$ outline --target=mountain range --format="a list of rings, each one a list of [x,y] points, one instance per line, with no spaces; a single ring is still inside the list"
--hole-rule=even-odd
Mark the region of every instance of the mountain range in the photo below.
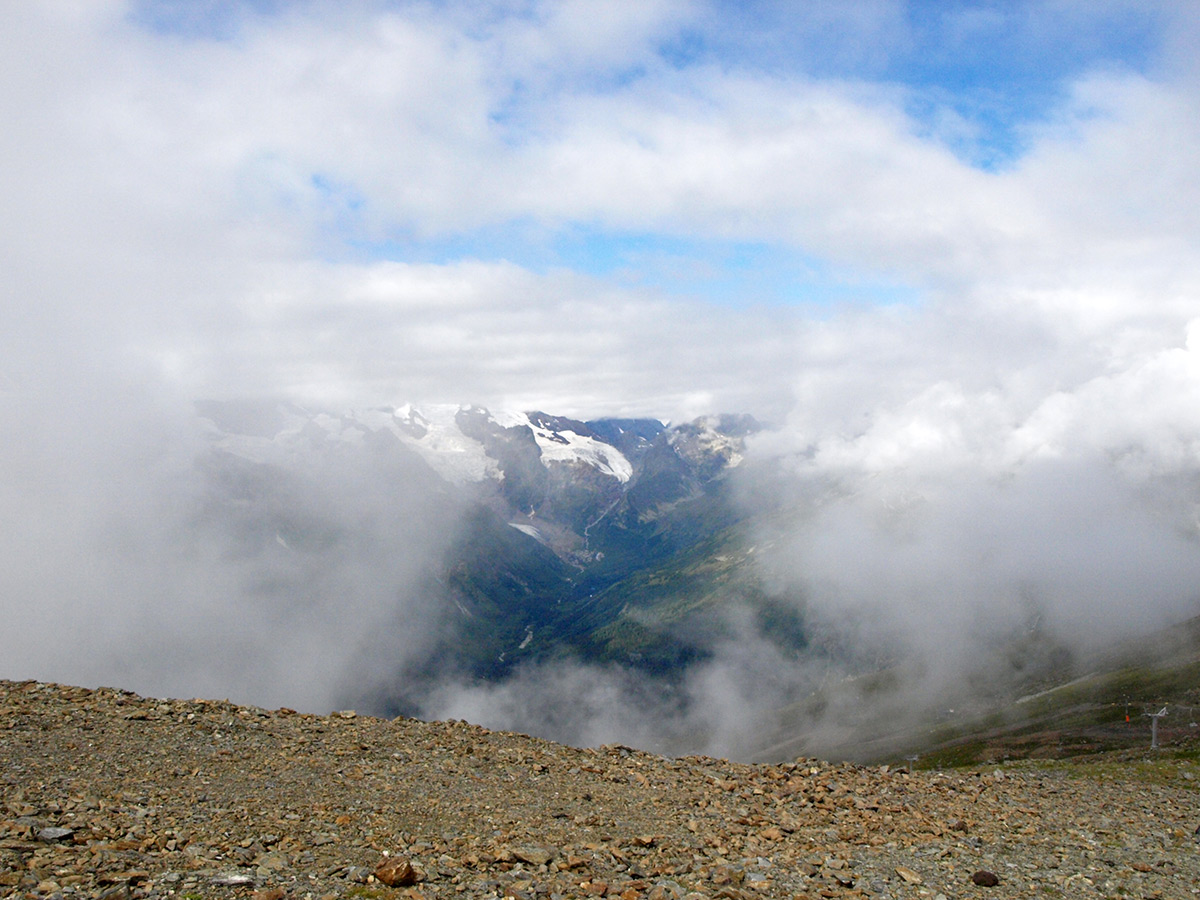
[[[239,602],[258,605],[281,631],[311,620],[321,647],[330,614],[358,625],[348,669],[335,694],[348,705],[382,714],[430,715],[429,698],[446,685],[516,685],[524,672],[622,673],[618,706],[644,702],[651,720],[662,712],[662,750],[710,749],[713,729],[739,732],[720,752],[751,759],[779,759],[806,753],[883,760],[903,747],[924,751],[1006,723],[1023,735],[1030,705],[1017,700],[1113,667],[1094,654],[1086,659],[1035,617],[1015,628],[991,633],[953,679],[922,689],[929,658],[889,652],[886,642],[855,642],[855,633],[812,615],[795,581],[770,578],[771,561],[786,549],[771,543],[794,510],[751,444],[764,428],[749,415],[723,415],[674,424],[654,419],[579,420],[538,411],[494,411],[475,406],[407,405],[330,414],[289,403],[207,402],[196,404],[206,444],[199,458],[193,532],[216,546],[225,570],[240,571]],[[525,696],[525,703],[579,705],[541,718],[519,714],[502,724],[566,741],[589,739],[558,725],[573,716],[587,718],[586,699],[568,688]],[[1164,694],[1157,673],[1113,699],[1102,685],[1091,700],[1103,720],[1136,703],[1190,702],[1191,694],[1176,684]],[[708,710],[689,718],[689,678],[728,661],[732,647],[739,668],[706,685]],[[1162,665],[1155,650],[1118,648],[1119,668]],[[985,754],[1001,739],[992,736],[980,744]]]
[[[543,412],[492,411],[472,406],[399,406],[331,415],[285,403],[199,402],[209,447],[201,461],[207,520],[235,532],[243,552],[318,557],[332,546],[354,542],[355,517],[339,512],[337,499],[321,500],[337,470],[371,484],[378,502],[429,523],[428,530],[450,535],[420,570],[425,653],[407,656],[369,701],[393,711],[410,711],[428,685],[450,674],[495,682],[527,663],[563,659],[616,664],[670,679],[705,657],[727,631],[726,612],[734,601],[771,624],[770,632],[784,647],[802,648],[806,638],[794,606],[763,592],[750,563],[755,551],[746,528],[750,515],[730,475],[745,463],[746,440],[762,428],[750,415],[722,415],[673,424],[651,419],[576,420]]]

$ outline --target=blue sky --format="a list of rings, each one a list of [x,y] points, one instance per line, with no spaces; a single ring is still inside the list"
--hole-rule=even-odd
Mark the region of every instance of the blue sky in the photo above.
[[[1018,167],[1042,127],[1063,113],[1075,79],[1097,72],[1151,75],[1159,65],[1170,7],[1138,3],[997,2],[865,2],[858,3],[709,2],[672,9],[651,32],[648,46],[624,56],[616,52],[585,66],[536,67],[532,78],[500,72],[502,88],[492,97],[491,122],[510,141],[522,142],[547,107],[571,102],[572,95],[634,95],[668,78],[677,84],[712,69],[788,83],[822,83],[890,93],[909,130],[925,142],[945,147],[967,166],[989,174]],[[763,235],[733,241],[675,226],[657,229],[599,219],[588,210],[548,217],[523,211],[476,228],[465,224],[428,231],[418,222],[389,220],[388,210],[348,173],[311,172],[311,185],[326,218],[318,237],[323,258],[447,263],[456,259],[505,260],[540,273],[558,268],[727,305],[807,305],[817,309],[840,304],[913,302],[923,286],[909,275],[858,263],[857,272],[811,248]],[[128,13],[131,21],[161,37],[238,45],[296,16],[328,16],[329,5],[250,0],[242,3],[141,0]],[[541,22],[552,3],[474,4],[351,4],[348,9],[452,22],[481,44],[501,44],[506,21]],[[355,15],[344,10],[328,17],[328,27],[336,30]],[[633,33],[632,46],[647,37]]]
[[[564,412],[681,415],[752,407],[777,420],[803,398],[942,381],[983,384],[1032,365],[1026,347],[1077,347],[1047,385],[1081,377],[1110,352],[1182,339],[1189,317],[1198,205],[1187,188],[1196,162],[1196,6],[1172,1],[737,3],[714,0],[499,0],[483,3],[108,0],[72,8],[36,4],[7,12],[12,116],[1,159],[12,176],[8,269],[27,289],[58,299],[29,320],[88,351],[140,360],[182,391],[206,395],[281,394],[349,403],[425,398],[564,406]],[[894,370],[884,377],[852,372],[864,346]],[[845,408],[871,409],[882,398],[856,395]]]

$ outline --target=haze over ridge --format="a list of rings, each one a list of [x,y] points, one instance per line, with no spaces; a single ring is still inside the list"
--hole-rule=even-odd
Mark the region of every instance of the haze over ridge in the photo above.
[[[8,527],[0,574],[7,634],[0,677],[70,680],[320,707],[367,636],[400,610],[422,622],[418,573],[454,530],[433,497],[373,494],[370,469],[320,464],[300,481],[354,539],[352,554],[280,576],[310,589],[266,608],[246,605],[246,586],[279,574],[196,531],[203,490],[195,462],[209,447],[194,401],[269,398],[331,412],[405,403],[465,403],[586,418],[751,413],[777,427],[751,440],[748,453],[775,466],[788,510],[765,524],[763,578],[805,596],[806,611],[851,644],[922,660],[913,676],[932,691],[994,637],[1037,624],[1078,648],[1195,614],[1200,513],[1200,343],[1196,11],[1189,3],[1019,3],[1003,11],[972,3],[813,4],[808,12],[748,11],[721,2],[456,4],[109,3],[22,4],[0,13],[7,50],[0,80],[9,125],[0,141],[6,212],[0,235],[4,298],[0,342],[0,510]],[[727,721],[788,695],[811,675],[758,649],[752,632],[690,683],[707,721]],[[557,681],[597,713],[580,739],[648,732],[651,722],[626,720],[626,677],[571,673]],[[529,708],[518,685],[449,687],[441,713]]]

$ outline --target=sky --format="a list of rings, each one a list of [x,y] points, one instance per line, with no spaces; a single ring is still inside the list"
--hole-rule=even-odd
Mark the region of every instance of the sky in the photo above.
[[[1101,517],[1106,547],[1155,524],[1194,540],[1200,434],[1200,9],[1188,0],[732,2],[717,0],[283,3],[279,0],[59,0],[5,5],[0,12],[0,293],[0,505],[11,533],[4,599],[38,638],[70,618],[101,567],[127,585],[133,573],[79,550],[117,519],[172,513],[161,487],[186,470],[199,442],[192,401],[283,398],[333,410],[395,403],[476,403],[578,416],[639,415],[678,421],[717,411],[750,412],[775,428],[758,449],[790,461],[798,483],[837,480],[856,501],[827,509],[842,550],[883,544],[877,510],[917,496],[916,544],[887,543],[880,573],[923,559],[925,585],[963,559],[962,522],[995,515],[1004,573],[1019,572],[1024,522],[1049,539]],[[1180,585],[1192,572],[1183,550],[1161,562],[1154,612],[1177,616],[1193,598]],[[824,571],[827,594],[864,604],[884,573],[846,583]],[[1046,583],[1077,583],[1091,550],[1073,541],[1062,572]],[[837,560],[807,537],[816,517],[790,535],[797,559]],[[1148,564],[1138,551],[1113,563],[1128,582]],[[1135,605],[1129,591],[1113,591],[1102,612]],[[86,620],[103,620],[111,608],[95,603]],[[1079,615],[1078,591],[1061,616]]]
[[[1,248],[10,299],[1,377],[11,392],[45,383],[47,361],[68,359],[190,397],[284,396],[336,406],[408,401],[548,405],[577,416],[634,413],[676,418],[736,408],[780,419],[806,400],[804,383],[814,370],[853,364],[857,352],[906,356],[951,378],[996,379],[1032,364],[1024,348],[1042,340],[1058,353],[1066,382],[1094,373],[1097,362],[1182,343],[1194,308],[1196,12],[1192,3],[948,3],[494,2],[490,3],[126,2],[25,3],[4,11],[5,223]],[[871,347],[874,328],[925,348]],[[897,361],[868,359],[868,378]]]

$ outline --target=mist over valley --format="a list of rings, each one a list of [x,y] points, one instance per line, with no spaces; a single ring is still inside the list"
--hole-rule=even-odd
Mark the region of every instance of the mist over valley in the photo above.
[[[969,753],[1021,752],[1013,722],[1039,723],[1038,753],[1072,743],[1050,732],[1122,725],[1168,704],[1182,729],[1198,705],[1193,635],[1200,602],[1200,143],[1200,14],[1192,2],[736,4],[721,0],[293,3],[103,0],[9,4],[0,13],[6,126],[0,142],[5,217],[0,225],[0,676],[320,712],[343,708],[516,729],[577,745],[623,744],[669,755],[700,752],[739,759],[904,757],[991,730]]]
[[[888,758],[931,740],[935,727],[1001,709],[1023,695],[1088,674],[1113,647],[1196,615],[1198,471],[1152,474],[1122,458],[1026,459],[985,474],[953,470],[868,472],[823,464],[820,450],[788,446],[784,433],[747,415],[711,416],[676,424],[653,419],[591,419],[433,404],[323,413],[284,401],[201,401],[189,420],[192,456],[172,447],[176,470],[156,472],[153,517],[125,519],[89,536],[104,588],[74,606],[85,627],[48,633],[25,656],[31,673],[87,684],[118,682],[154,696],[215,695],[257,705],[464,720],[581,745],[624,743],[670,754],[703,753],[742,759],[784,759],[806,754],[866,760]],[[1155,666],[1155,649],[1145,647],[1122,661]]]

